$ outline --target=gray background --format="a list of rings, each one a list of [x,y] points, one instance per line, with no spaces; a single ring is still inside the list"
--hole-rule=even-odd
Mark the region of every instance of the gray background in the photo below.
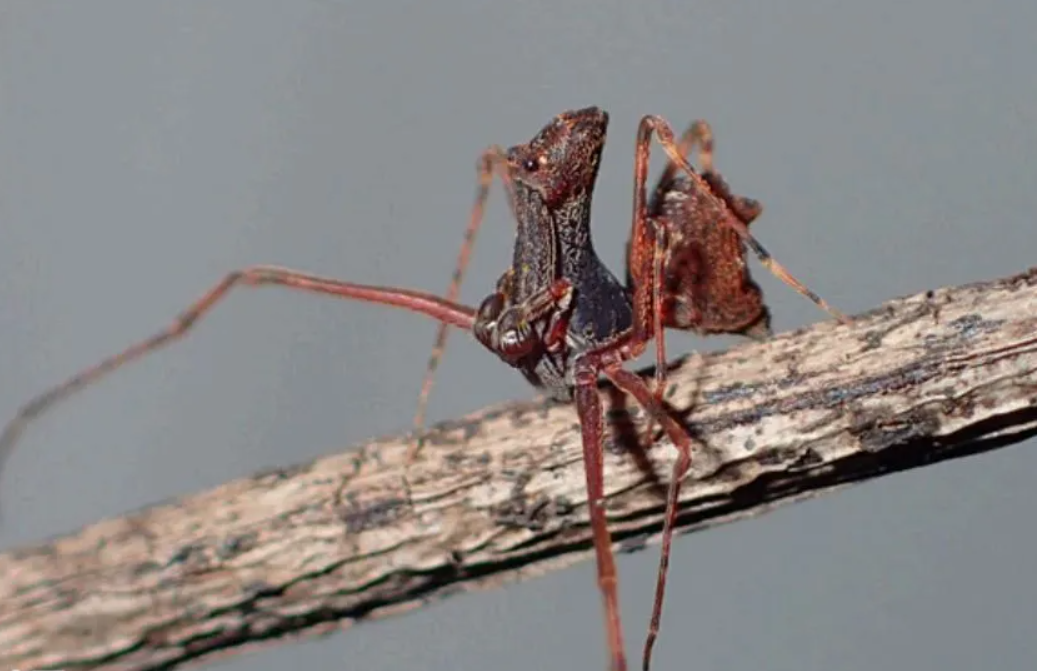
[[[776,255],[841,309],[858,312],[897,295],[1020,271],[1033,263],[1037,121],[1037,3],[1027,0],[979,3],[972,0],[748,2],[356,2],[342,1],[5,2],[0,9],[0,411],[6,418],[27,396],[162,325],[227,269],[266,261],[367,282],[445,290],[474,190],[474,160],[484,145],[523,142],[559,110],[597,103],[612,114],[611,137],[597,191],[595,229],[601,255],[618,271],[629,223],[634,128],[644,113],[661,113],[679,127],[701,115],[716,127],[719,166],[737,189],[766,205],[755,231]],[[1027,445],[897,476],[677,542],[656,669],[1033,669],[1037,612],[1033,535],[1035,450]],[[0,484],[5,549],[266,467],[298,462],[408,426],[434,325],[410,314],[267,289],[236,294],[188,339],[70,402],[25,435]],[[468,596],[321,640],[245,655],[212,668],[513,669],[604,668],[604,642],[592,562],[503,590]],[[532,393],[522,379],[459,336],[448,353],[431,409],[435,420]],[[627,645],[636,657],[648,615],[657,554],[655,549],[619,559]],[[507,262],[512,228],[497,192],[464,296],[471,303],[484,295]],[[822,319],[816,308],[758,270],[781,331]],[[671,352],[729,344],[674,335]]]

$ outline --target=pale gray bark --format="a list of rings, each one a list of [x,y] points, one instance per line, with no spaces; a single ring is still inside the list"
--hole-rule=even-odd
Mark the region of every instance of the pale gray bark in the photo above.
[[[0,555],[0,669],[86,666],[108,669],[166,668],[234,653],[287,632],[305,636],[414,608],[448,595],[537,575],[591,557],[577,419],[573,408],[531,401],[498,406],[438,427],[417,464],[404,468],[407,436],[388,437],[308,464],[258,475],[96,525],[46,544]],[[1037,269],[1023,275],[896,300],[843,326],[829,322],[712,356],[692,356],[675,365],[668,400],[677,408],[692,408],[687,420],[708,448],[701,450],[683,492],[682,529],[691,530],[764,512],[778,504],[815,496],[870,477],[1004,446],[1033,434],[1037,420]],[[639,465],[609,442],[606,460],[609,516],[616,544],[627,549],[657,540],[663,507],[662,490],[674,458],[672,447],[658,447]]]

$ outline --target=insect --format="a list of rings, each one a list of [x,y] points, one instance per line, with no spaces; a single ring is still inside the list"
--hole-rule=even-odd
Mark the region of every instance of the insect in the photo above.
[[[62,399],[124,365],[185,335],[236,286],[279,285],[303,291],[393,306],[424,314],[446,325],[467,330],[496,355],[557,398],[575,401],[580,418],[590,515],[598,567],[598,581],[605,603],[606,625],[612,668],[626,669],[616,591],[616,573],[603,506],[602,408],[596,387],[602,373],[619,388],[631,394],[661,426],[679,451],[669,488],[655,610],[661,612],[663,587],[681,479],[690,466],[691,438],[666,411],[644,381],[621,365],[642,353],[652,337],[662,337],[663,310],[659,310],[664,256],[662,236],[652,236],[646,207],[645,186],[650,138],[654,131],[673,162],[694,180],[700,179],[680,153],[671,129],[661,117],[647,116],[640,122],[635,169],[635,200],[630,267],[632,291],[618,281],[597,257],[590,240],[590,204],[608,124],[608,114],[594,107],[560,114],[528,143],[486,154],[487,174],[503,174],[518,225],[513,263],[477,310],[421,291],[357,284],[271,266],[254,266],[229,273],[176,318],[172,325],[85,370],[26,403],[0,436],[0,458],[9,451],[23,426]],[[770,258],[743,229],[736,229],[767,262]]]
[[[642,665],[647,668],[661,613],[667,565],[680,484],[690,465],[691,436],[666,413],[657,394],[665,382],[665,365],[657,365],[657,392],[653,394],[642,380],[621,366],[642,353],[653,336],[661,343],[663,326],[713,332],[751,332],[767,320],[760,289],[748,279],[743,238],[777,275],[838,317],[843,318],[782,268],[748,234],[746,226],[760,211],[754,201],[732,195],[709,164],[708,177],[698,176],[683,157],[693,142],[700,142],[709,162],[708,126],[694,124],[677,144],[667,123],[656,115],[643,118],[638,132],[634,210],[626,287],[620,283],[595,254],[590,233],[591,201],[608,125],[608,114],[594,107],[560,114],[528,143],[504,151],[494,147],[484,153],[480,165],[480,189],[447,297],[456,297],[494,173],[503,181],[517,226],[512,267],[499,278],[496,291],[481,303],[474,330],[477,339],[525,375],[528,381],[562,401],[575,401],[580,419],[591,521],[598,564],[598,581],[605,604],[607,634],[613,670],[626,668],[618,609],[615,567],[603,508],[602,407],[595,387],[600,373],[635,398],[653,420],[658,421],[679,451],[668,493],[656,598]],[[649,144],[654,131],[671,160],[649,205],[645,193]],[[428,371],[434,371],[445,342],[446,330],[440,327]],[[427,400],[431,372],[427,372],[419,405]],[[698,286],[716,278],[708,293],[703,295]]]
[[[663,327],[692,331],[701,334],[739,334],[762,340],[770,335],[770,315],[758,285],[752,280],[746,260],[745,241],[725,220],[733,218],[747,227],[762,213],[762,207],[758,201],[733,194],[713,165],[713,133],[707,122],[697,119],[683,134],[678,144],[681,155],[687,155],[697,143],[699,147],[700,180],[695,180],[682,173],[672,161],[667,164],[649,201],[648,215],[657,225],[649,230],[661,234],[664,250],[661,307]],[[841,319],[841,315],[800,284],[793,282],[793,286],[823,308]],[[632,283],[628,260],[627,282]],[[632,246],[628,243],[627,258],[632,254]]]
[[[713,132],[706,120],[695,120],[683,134],[677,146],[682,156],[686,156],[698,144],[701,180],[690,179],[670,160],[659,178],[648,205],[648,215],[655,225],[649,228],[651,235],[660,237],[663,250],[661,283],[658,309],[663,327],[694,332],[703,335],[736,333],[759,341],[771,336],[770,315],[759,286],[753,281],[746,260],[746,246],[742,237],[727,221],[733,219],[748,227],[760,214],[763,208],[758,201],[733,194],[713,165]],[[656,349],[656,395],[660,399],[665,386],[666,355],[665,338],[658,338]],[[785,278],[791,285],[838,319],[845,320],[844,316],[792,278]],[[627,285],[631,288],[630,259],[634,248],[627,242]],[[645,443],[651,444],[653,426],[650,417],[645,427]]]
[[[658,180],[648,205],[648,216],[654,224],[647,229],[653,240],[658,233],[663,251],[659,306],[661,326],[703,334],[737,334],[761,341],[771,334],[770,315],[759,286],[753,281],[746,260],[747,227],[763,212],[759,201],[733,194],[713,165],[713,132],[707,121],[697,120],[682,134],[677,151],[685,157],[697,143],[699,147],[700,180],[690,177],[670,160]],[[477,165],[479,188],[446,298],[456,301],[482,219],[493,178],[497,176],[504,186],[513,219],[518,220],[512,178],[500,146],[491,146],[483,152]],[[421,387],[413,424],[418,441],[412,445],[411,460],[417,455],[434,376],[445,349],[449,328],[439,326]],[[778,265],[771,263],[769,267],[784,281],[840,321],[847,319]],[[657,340],[656,392],[659,399],[665,386],[666,352],[664,339]],[[634,292],[630,264],[633,245],[628,241],[626,282],[628,291]],[[650,437],[653,427],[650,419],[644,433]],[[762,250],[750,239],[758,256]],[[760,258],[770,258],[765,251]]]

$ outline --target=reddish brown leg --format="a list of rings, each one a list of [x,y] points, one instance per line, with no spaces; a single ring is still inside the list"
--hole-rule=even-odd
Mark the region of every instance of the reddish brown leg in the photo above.
[[[696,120],[685,130],[677,144],[677,149],[682,156],[687,156],[697,144],[699,148],[698,159],[700,170],[700,175],[713,173],[713,136],[711,128],[705,120]],[[671,181],[676,173],[680,170],[679,166],[672,161],[668,161],[666,166],[657,183],[661,186]]]
[[[30,421],[70,394],[89,385],[122,366],[151,352],[184,335],[237,285],[280,285],[304,291],[404,308],[433,318],[446,325],[471,331],[476,310],[427,293],[397,288],[356,284],[273,266],[254,266],[229,273],[176,318],[172,325],[79,373],[31,400],[22,407],[0,435],[0,464],[6,457],[24,426]]]
[[[623,645],[622,631],[618,600],[616,567],[604,508],[603,435],[603,410],[597,387],[597,368],[583,365],[577,362],[574,396],[580,420],[589,514],[597,563],[597,581],[603,597],[608,648],[610,652],[610,667],[612,671],[626,671],[627,667]]]
[[[667,358],[663,320],[664,306],[662,305],[663,273],[667,241],[665,227],[658,222],[652,222],[654,246],[652,270],[652,289],[653,329],[656,345],[656,360],[654,376],[654,397],[661,403],[667,385]],[[686,157],[695,145],[699,144],[699,164],[703,173],[713,173],[712,157],[713,147],[712,131],[708,123],[702,120],[695,120],[683,133],[678,144],[678,151]],[[659,190],[671,181],[678,168],[673,162],[669,160],[657,183]],[[643,433],[642,444],[650,448],[653,442],[655,422],[650,414]]]
[[[485,206],[495,173],[501,179],[508,196],[509,205],[514,213],[513,187],[506,166],[504,149],[498,146],[492,146],[484,151],[477,164],[478,178],[478,189],[451,281],[446,294],[446,300],[456,302],[477,234],[482,222]],[[420,433],[424,426],[428,401],[433,384],[435,374],[444,351],[449,331],[446,323],[441,323],[437,329],[436,337],[423,379],[413,423],[415,437],[408,454],[408,461],[413,462],[421,448]]]
[[[531,297],[523,303],[512,303],[511,270],[499,280],[497,290],[482,302],[476,316],[472,333],[478,341],[512,366],[520,366],[520,360],[532,352],[535,347],[542,346],[549,351],[555,351],[564,344],[571,313],[572,285],[567,279],[556,280],[547,288]],[[534,332],[534,324],[547,319],[547,330],[542,338]]]
[[[670,126],[661,116],[649,115],[642,118],[638,130],[636,159],[637,163],[645,162],[641,172],[646,173],[651,136],[654,132],[662,148],[673,162],[691,178],[697,180],[702,180],[681,152]],[[849,319],[830,305],[791,274],[783,265],[776,261],[764,247],[751,235],[746,224],[735,217],[723,219],[745,242],[769,271],[803,296],[810,300],[841,322],[848,323]],[[635,184],[635,209],[638,197],[642,198],[639,207],[644,208],[644,175],[639,184]],[[639,172],[635,166],[635,175]]]
[[[677,149],[681,155],[687,157],[693,148],[698,145],[699,176],[709,185],[711,191],[721,198],[736,216],[748,227],[762,212],[762,207],[759,202],[753,199],[733,194],[727,184],[714,170],[713,163],[714,140],[712,130],[707,121],[699,119],[692,122],[682,135],[677,145]],[[660,190],[673,179],[674,175],[682,168],[670,160],[667,164],[657,183]],[[656,197],[661,195],[657,189]]]
[[[631,240],[630,270],[633,281],[634,293],[632,298],[635,317],[633,350],[643,346],[654,336],[659,344],[664,338],[664,332],[658,328],[656,311],[662,309],[655,299],[660,295],[661,267],[657,259],[659,247],[653,226],[647,215],[646,186],[651,136],[654,132],[671,162],[695,180],[702,180],[688,162],[684,154],[685,148],[675,141],[672,129],[662,117],[650,115],[643,118],[638,128],[635,157],[634,206]],[[681,482],[690,465],[690,441],[685,431],[674,432],[664,423],[664,427],[681,454],[674,466],[673,479],[670,484],[662,536],[662,547],[654,606],[643,658],[644,669],[649,667],[652,647],[657,636],[664,597],[667,570]],[[799,281],[770,255],[750,233],[745,223],[733,217],[724,219],[756,254],[771,272],[841,321],[847,319]],[[656,398],[643,384],[628,389],[632,395],[647,393],[647,398],[639,402],[657,404]]]
[[[660,423],[678,450],[679,456],[674,465],[667,498],[667,510],[664,522],[662,557],[657,579],[656,599],[643,659],[643,668],[647,671],[654,641],[657,636],[672,536],[672,529],[675,523],[681,484],[691,464],[691,438],[656,399],[646,383],[635,374],[622,368],[623,360],[642,351],[645,343],[633,342],[628,352],[605,351],[583,355],[576,364],[576,399],[581,425],[590,514],[598,567],[598,580],[605,604],[606,622],[613,669],[626,669],[622,643],[622,636],[616,589],[616,571],[603,507],[602,410],[597,390],[597,371],[601,371],[621,390],[633,396],[649,415]]]
[[[676,522],[681,485],[691,465],[691,440],[686,430],[670,416],[641,379],[636,375],[616,365],[604,369],[605,374],[619,388],[632,395],[651,417],[658,420],[678,451],[678,459],[674,464],[668,489],[660,562],[657,575],[656,593],[649,627],[644,647],[642,665],[643,671],[648,671],[653,647],[659,631],[674,526]]]

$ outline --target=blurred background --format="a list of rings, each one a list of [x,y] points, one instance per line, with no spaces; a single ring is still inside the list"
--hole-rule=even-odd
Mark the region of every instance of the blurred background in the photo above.
[[[753,230],[777,257],[840,309],[853,313],[919,290],[1012,274],[1034,264],[1037,155],[1037,3],[916,0],[765,2],[478,1],[396,2],[232,0],[176,2],[2,0],[0,15],[0,414],[8,418],[27,397],[162,326],[228,269],[272,262],[358,281],[445,291],[475,189],[475,159],[485,145],[524,142],[560,110],[594,104],[611,112],[610,138],[596,191],[594,234],[601,257],[619,273],[630,224],[634,131],[643,113],[662,114],[680,130],[696,116],[710,120],[717,135],[717,166],[737,192],[760,199],[766,209]],[[868,670],[1032,669],[1037,646],[1033,475],[1037,464],[1033,441],[995,453],[902,474],[754,519],[678,540],[655,669]],[[411,314],[273,289],[243,290],[228,300],[187,339],[75,398],[27,432],[0,479],[0,549],[33,543],[99,519],[269,467],[289,465],[409,427],[435,325]],[[328,668],[420,670],[605,668],[605,646],[592,561],[539,579],[446,602],[319,640],[287,645],[210,665],[214,669]],[[494,402],[533,396],[523,380],[464,337],[453,337],[432,398],[431,420],[450,418]],[[495,191],[462,298],[475,304],[509,262],[513,230],[501,192]],[[619,557],[621,595],[629,652],[637,658],[650,609],[658,549]],[[822,319],[825,315],[755,265],[781,332]],[[728,346],[733,340],[668,336],[671,353]]]

